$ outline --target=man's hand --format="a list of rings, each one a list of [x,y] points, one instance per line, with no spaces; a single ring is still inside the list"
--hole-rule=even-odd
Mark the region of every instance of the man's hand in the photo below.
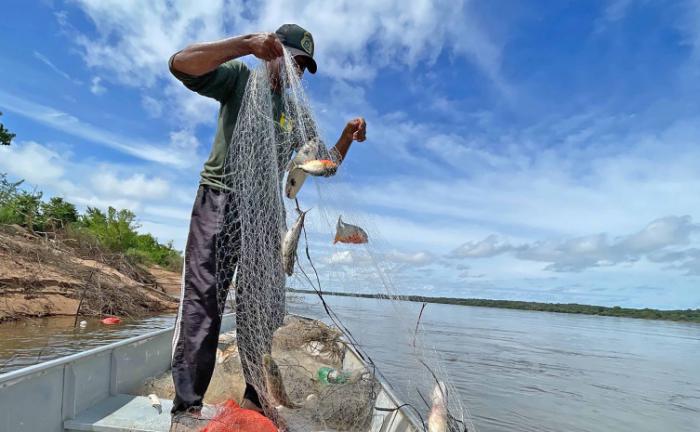
[[[366,140],[366,122],[363,117],[358,117],[348,122],[343,131],[343,137],[351,141],[355,141],[362,142]]]
[[[248,46],[251,54],[260,59],[266,61],[270,61],[283,55],[284,49],[282,44],[275,34],[271,33],[255,33],[248,36],[247,39]]]

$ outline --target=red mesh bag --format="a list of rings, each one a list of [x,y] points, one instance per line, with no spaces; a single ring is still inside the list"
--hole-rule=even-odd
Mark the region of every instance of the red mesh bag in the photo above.
[[[263,415],[254,411],[241,408],[234,400],[228,400],[218,406],[218,413],[205,427],[201,432],[278,432],[277,428],[272,421]]]

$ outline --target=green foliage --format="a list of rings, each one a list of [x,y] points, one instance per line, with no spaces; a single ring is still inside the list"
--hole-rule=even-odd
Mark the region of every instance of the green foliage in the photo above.
[[[158,264],[170,268],[176,268],[182,259],[179,252],[173,248],[172,242],[165,245],[161,244],[150,234],[140,234],[136,231],[140,226],[136,221],[136,217],[134,213],[127,209],[117,210],[110,206],[106,213],[96,208],[88,207],[85,214],[81,216],[78,223],[79,227],[88,232],[104,247],[113,252],[123,253],[135,262],[145,264]]]
[[[6,198],[0,207],[0,223],[21,225],[29,229],[30,231],[42,229],[40,212],[42,192],[15,191],[14,194]]]
[[[135,244],[138,233],[135,231],[140,227],[136,222],[136,215],[128,209],[118,210],[109,206],[107,214],[96,208],[88,207],[85,214],[81,217],[79,222],[82,227],[94,235],[98,240],[101,245],[111,251],[118,252],[125,252]]]
[[[0,145],[10,145],[12,140],[15,136],[15,134],[9,132],[1,122],[0,124]],[[0,112],[0,116],[2,116],[2,112]]]
[[[30,192],[19,189],[22,182],[9,182],[5,174],[0,173],[0,224],[15,224],[20,225],[32,231],[58,233],[79,245],[97,246],[109,252],[125,254],[132,262],[149,265],[157,264],[170,269],[177,269],[181,264],[182,258],[180,252],[173,248],[172,242],[162,245],[150,234],[142,234],[137,231],[140,226],[136,220],[136,215],[131,211],[126,209],[118,210],[110,206],[106,212],[89,206],[81,216],[74,205],[59,197],[53,197],[47,202],[42,202],[42,192]]]
[[[71,203],[65,201],[59,197],[52,197],[48,203],[41,203],[41,210],[42,224],[45,230],[54,232],[63,229],[69,225],[78,221],[78,213],[75,206]]]
[[[8,200],[14,197],[18,192],[18,188],[24,181],[12,182],[8,181],[5,173],[0,173],[0,206],[5,204]]]

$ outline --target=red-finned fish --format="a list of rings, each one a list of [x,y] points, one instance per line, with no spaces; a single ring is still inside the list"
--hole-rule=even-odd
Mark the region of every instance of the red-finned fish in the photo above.
[[[446,390],[444,383],[438,382],[433,390],[431,401],[431,409],[428,416],[428,432],[448,432],[448,423],[447,406],[445,398]]]
[[[292,226],[287,230],[282,243],[282,256],[284,269],[287,275],[292,276],[297,254],[297,248],[300,235],[304,223],[305,215],[308,211],[300,212],[299,216]]]
[[[333,244],[337,243],[362,244],[368,242],[368,235],[363,229],[358,226],[346,223],[342,221],[342,216],[339,216],[336,228],[336,233]]]
[[[300,147],[295,156],[289,165],[285,190],[286,197],[290,199],[294,199],[301,188],[307,176],[307,172],[297,167],[309,161],[315,160],[320,158],[322,154],[327,154],[325,147],[321,140],[317,138],[312,138]]]
[[[318,176],[324,176],[326,177],[334,175],[336,173],[338,166],[335,162],[325,159],[318,160],[314,160],[306,162],[298,166],[298,168],[311,175]]]

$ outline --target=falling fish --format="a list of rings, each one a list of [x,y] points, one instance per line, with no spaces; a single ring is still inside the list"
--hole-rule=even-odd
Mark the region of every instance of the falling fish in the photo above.
[[[428,416],[428,432],[448,432],[448,422],[447,407],[445,397],[446,388],[443,382],[439,382],[433,390],[431,401],[431,409]]]
[[[293,274],[293,270],[297,254],[297,248],[300,235],[304,223],[305,215],[308,211],[300,212],[299,216],[292,226],[288,230],[285,235],[282,244],[282,256],[284,269],[287,275],[291,276]]]
[[[279,368],[273,359],[271,355],[267,353],[263,355],[263,373],[265,380],[265,384],[269,397],[274,400],[272,402],[285,407],[293,409],[300,407],[297,405],[292,403],[287,395]]]
[[[297,167],[302,170],[306,173],[315,176],[324,176],[326,177],[334,175],[336,173],[338,166],[335,162],[325,159],[318,160],[314,160],[306,162]]]
[[[334,240],[334,244],[340,242],[340,243],[361,244],[368,242],[368,235],[363,229],[358,226],[346,223],[342,221],[342,216],[339,217],[336,228],[336,234]]]
[[[156,394],[150,394],[149,393],[148,398],[153,408],[154,408],[158,411],[158,415],[162,413],[162,405],[160,401],[160,400]]]

